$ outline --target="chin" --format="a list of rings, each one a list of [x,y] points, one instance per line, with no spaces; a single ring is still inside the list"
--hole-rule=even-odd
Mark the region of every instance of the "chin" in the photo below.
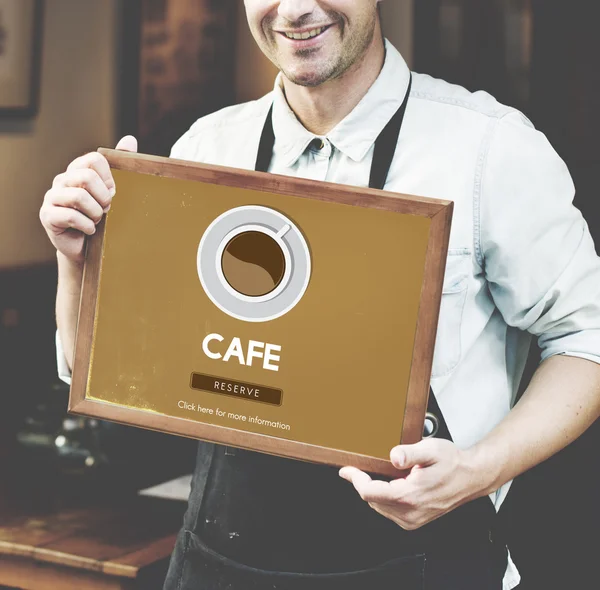
[[[316,87],[322,84],[328,80],[324,78],[316,76],[313,74],[299,75],[289,74],[284,72],[284,75],[294,84],[299,86],[310,87]]]
[[[287,68],[282,68],[282,71],[286,78],[293,83],[300,86],[311,87],[316,87],[326,82],[332,78],[330,72],[316,71],[305,64],[302,68],[295,69]]]

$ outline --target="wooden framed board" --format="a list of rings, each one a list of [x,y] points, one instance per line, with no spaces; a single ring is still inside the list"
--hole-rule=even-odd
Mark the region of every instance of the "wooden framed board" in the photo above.
[[[111,209],[88,242],[69,407],[71,412],[277,455],[338,466],[353,465],[370,472],[395,475],[388,453],[395,444],[417,442],[422,436],[453,207],[451,202],[102,149],[112,169],[117,188]]]

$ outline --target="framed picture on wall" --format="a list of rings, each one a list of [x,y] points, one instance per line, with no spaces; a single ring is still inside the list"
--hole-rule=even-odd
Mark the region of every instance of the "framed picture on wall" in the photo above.
[[[234,103],[234,64],[236,15],[238,8],[238,0],[127,0],[123,5],[122,27],[121,92],[121,117],[120,130],[122,135],[130,133],[138,137],[140,152],[167,156],[173,143],[199,118]]]
[[[31,116],[37,113],[39,95],[42,28],[42,10],[43,0],[0,0],[0,117]]]

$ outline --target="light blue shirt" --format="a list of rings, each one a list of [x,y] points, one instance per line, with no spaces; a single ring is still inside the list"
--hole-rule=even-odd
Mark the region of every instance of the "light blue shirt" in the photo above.
[[[387,191],[451,200],[455,206],[443,292],[431,383],[456,444],[464,448],[477,442],[505,417],[515,400],[532,336],[537,336],[544,360],[560,353],[600,362],[600,264],[587,226],[580,212],[573,206],[574,188],[568,169],[544,137],[520,111],[502,105],[485,92],[470,93],[465,89],[416,73],[402,131],[386,186]],[[321,151],[309,144],[317,137],[305,129],[288,106],[278,78],[273,92],[257,101],[228,108],[199,120],[173,147],[171,157],[250,169],[254,168],[259,140],[269,106],[274,102],[273,122],[276,139],[270,172],[358,186],[368,186],[375,140],[401,104],[408,87],[410,71],[397,50],[388,43],[386,60],[382,73],[358,106],[323,139],[325,144]]]
[[[520,112],[502,105],[485,92],[470,93],[465,89],[416,73],[403,127],[386,186],[387,191],[451,200],[455,206],[443,292],[431,383],[455,443],[465,449],[483,438],[507,415],[515,400],[532,337],[537,337],[544,359],[560,354],[582,357],[600,363],[600,264],[586,223],[572,203],[575,189],[567,168],[544,137]],[[254,169],[259,139],[269,107],[274,102],[273,122],[276,139],[270,172],[358,186],[368,186],[375,140],[404,99],[411,73],[400,55],[388,42],[386,60],[382,73],[358,106],[324,138],[322,150],[309,145],[316,137],[302,126],[288,106],[278,77],[274,91],[258,101],[231,107],[201,119],[174,145],[171,157],[248,169]],[[513,588],[519,581],[512,563],[505,578],[505,588]],[[508,485],[492,497],[498,507],[504,499]],[[64,359],[59,350],[59,363],[66,378]]]

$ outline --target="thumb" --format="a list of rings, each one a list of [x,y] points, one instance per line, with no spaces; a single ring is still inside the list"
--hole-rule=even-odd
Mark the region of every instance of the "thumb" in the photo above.
[[[116,149],[119,150],[131,152],[137,152],[138,148],[138,143],[136,138],[131,135],[127,135],[120,140],[116,145]]]
[[[393,465],[398,469],[403,470],[410,469],[416,466],[427,466],[437,462],[437,454],[432,446],[426,443],[430,441],[422,441],[412,445],[401,445],[393,448],[390,454],[390,458]]]

